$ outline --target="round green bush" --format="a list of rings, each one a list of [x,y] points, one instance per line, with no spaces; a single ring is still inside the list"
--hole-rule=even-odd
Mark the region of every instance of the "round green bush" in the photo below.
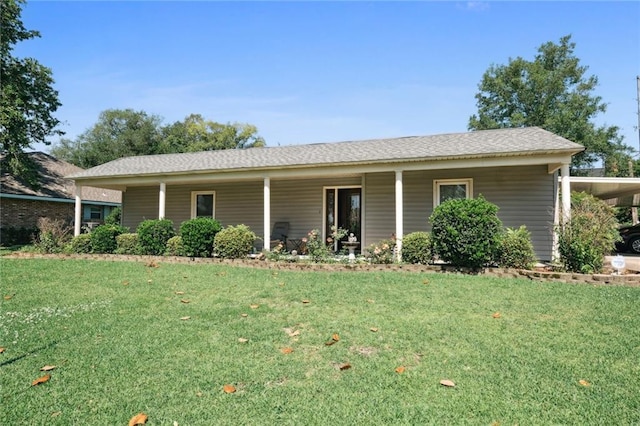
[[[429,264],[432,260],[430,236],[428,232],[414,232],[404,236],[402,242],[402,260],[407,263],[416,264]]]
[[[184,249],[182,240],[182,236],[177,235],[169,239],[167,242],[165,254],[167,256],[184,256]]]
[[[124,233],[117,236],[116,239],[117,247],[115,252],[116,254],[131,255],[135,255],[140,254],[140,251],[138,238],[138,234],[134,233]]]
[[[182,238],[183,247],[185,256],[194,257],[211,257],[213,249],[215,235],[223,228],[217,220],[210,218],[196,218],[182,222],[180,229],[180,234]]]
[[[68,245],[66,250],[68,253],[79,254],[87,254],[92,252],[91,239],[91,234],[81,234],[74,237]]]
[[[169,239],[175,235],[175,232],[172,221],[168,219],[161,219],[157,220],[146,220],[140,223],[136,231],[138,235],[138,241],[141,253],[147,255],[162,255],[166,249],[166,244]]]
[[[218,232],[214,239],[215,253],[222,258],[233,259],[242,258],[251,253],[254,243],[258,236],[245,225],[241,224],[236,226],[229,226]]]
[[[432,225],[431,237],[434,255],[456,267],[479,268],[486,265],[495,259],[499,245],[502,224],[497,215],[498,207],[480,196],[475,199],[456,199],[450,200],[436,207],[429,219]]]
[[[499,266],[507,268],[531,269],[537,260],[531,240],[531,235],[524,224],[517,229],[507,228],[501,237],[497,260]]]
[[[128,230],[120,225],[104,224],[93,229],[90,234],[91,247],[93,253],[105,253],[109,254],[114,253],[117,247],[116,237]]]

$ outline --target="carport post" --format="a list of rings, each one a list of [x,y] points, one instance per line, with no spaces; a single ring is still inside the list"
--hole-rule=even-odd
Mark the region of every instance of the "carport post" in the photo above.
[[[81,232],[82,210],[82,186],[77,184],[76,183],[75,200],[75,204],[74,227],[74,236],[78,236]]]
[[[566,224],[570,220],[571,216],[571,199],[570,176],[569,165],[570,164],[566,163],[561,165],[561,186],[562,208],[562,224]]]

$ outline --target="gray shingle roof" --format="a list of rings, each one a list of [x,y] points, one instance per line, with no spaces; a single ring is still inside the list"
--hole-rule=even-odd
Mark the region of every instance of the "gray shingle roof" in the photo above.
[[[83,172],[81,168],[41,152],[32,152],[28,154],[38,168],[38,181],[41,186],[37,189],[33,189],[3,168],[0,178],[0,189],[2,194],[74,200],[75,196],[75,183],[64,176],[74,173]],[[92,187],[83,187],[83,200],[110,203],[121,203],[121,192],[112,190]],[[0,162],[5,157],[0,155]]]
[[[582,146],[540,128],[524,128],[491,130],[462,133],[329,143],[201,152],[131,157],[122,158],[69,176],[74,179],[182,173],[205,171],[220,171],[356,164],[387,163],[452,158],[493,157],[503,155],[531,155],[537,153],[568,152],[575,153],[584,150]]]

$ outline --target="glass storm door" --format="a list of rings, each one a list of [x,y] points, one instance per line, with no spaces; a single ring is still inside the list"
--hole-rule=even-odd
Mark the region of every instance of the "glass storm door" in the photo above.
[[[354,234],[359,242],[361,241],[361,188],[325,188],[325,222],[324,239],[331,237],[333,231],[332,227],[336,226]],[[342,247],[341,241],[334,241],[334,250],[339,251]],[[342,238],[346,241],[347,237]]]

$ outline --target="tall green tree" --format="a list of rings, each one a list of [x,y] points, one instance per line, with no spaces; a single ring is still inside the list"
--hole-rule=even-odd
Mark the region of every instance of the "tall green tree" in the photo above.
[[[578,57],[574,55],[575,45],[569,35],[561,38],[558,43],[548,42],[541,45],[532,61],[521,58],[509,59],[508,65],[491,65],[482,77],[476,97],[478,112],[470,117],[468,126],[469,130],[477,130],[532,126],[540,127],[585,146],[585,151],[573,157],[572,173],[577,173],[599,161],[603,162],[609,175],[623,175],[628,172],[626,164],[632,152],[631,148],[624,144],[616,126],[597,126],[593,120],[597,115],[606,111],[606,106],[601,97],[593,93],[599,82],[595,75],[586,75],[588,67],[581,65]]]
[[[56,128],[61,122],[52,116],[61,104],[58,99],[58,93],[53,87],[52,71],[32,58],[17,58],[13,56],[13,49],[18,42],[40,37],[40,32],[33,30],[28,30],[24,27],[21,17],[23,0],[2,0],[0,5],[0,130],[1,152],[4,158],[3,167],[13,174],[32,184],[35,183],[35,168],[23,151],[36,143],[49,144],[47,136],[62,135],[62,131]]]
[[[100,113],[97,123],[73,140],[69,139],[62,139],[51,150],[51,155],[83,168],[90,168],[122,157],[155,154],[160,153],[161,131],[161,117],[154,115],[150,115],[143,111],[135,111],[131,109],[109,109]]]
[[[200,114],[191,114],[182,121],[178,121],[163,128],[163,134],[162,151],[167,153],[190,152],[229,149],[237,149],[266,146],[264,139],[257,134],[257,129],[254,125],[240,123],[224,124],[204,119]]]

